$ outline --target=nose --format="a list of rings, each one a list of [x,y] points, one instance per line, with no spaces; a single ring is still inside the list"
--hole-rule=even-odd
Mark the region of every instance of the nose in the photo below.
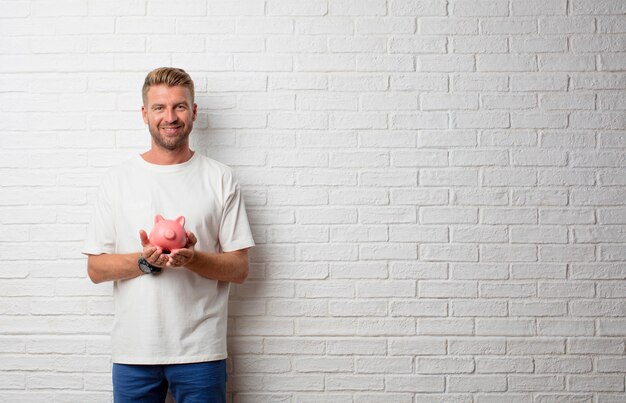
[[[165,118],[168,123],[169,123],[173,122],[177,120],[177,117],[175,112],[174,109],[167,109]]]

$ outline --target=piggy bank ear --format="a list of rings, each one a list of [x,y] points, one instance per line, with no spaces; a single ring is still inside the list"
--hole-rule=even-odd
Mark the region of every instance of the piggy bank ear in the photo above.
[[[159,222],[164,220],[164,218],[160,215],[158,213],[155,217],[154,223],[156,224],[159,223]]]
[[[184,216],[179,216],[175,221],[180,224],[181,227],[184,227],[185,221],[185,220]]]

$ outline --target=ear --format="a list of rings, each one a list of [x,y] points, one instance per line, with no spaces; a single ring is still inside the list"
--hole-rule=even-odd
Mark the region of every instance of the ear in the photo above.
[[[195,122],[197,118],[197,104],[194,103],[193,105],[192,112],[193,112],[192,121]]]
[[[159,222],[164,220],[164,219],[161,215],[157,214],[155,217],[155,219],[154,223],[157,224]]]
[[[185,223],[185,219],[184,216],[179,216],[175,221],[179,223],[182,226],[180,227],[184,227]]]
[[[147,110],[145,106],[143,104],[141,110],[143,121],[144,119],[144,123],[146,124],[150,123],[148,121]]]

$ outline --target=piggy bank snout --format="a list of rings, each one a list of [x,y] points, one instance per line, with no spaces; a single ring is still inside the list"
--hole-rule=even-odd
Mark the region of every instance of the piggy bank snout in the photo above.
[[[170,229],[166,229],[163,233],[163,237],[168,240],[173,240],[176,238],[176,234],[174,230]]]

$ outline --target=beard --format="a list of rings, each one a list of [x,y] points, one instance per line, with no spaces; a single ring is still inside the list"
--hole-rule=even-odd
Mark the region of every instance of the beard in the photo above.
[[[189,125],[185,125],[184,131],[180,133],[175,136],[169,136],[161,133],[159,127],[155,127],[149,124],[149,131],[154,142],[159,147],[170,151],[174,151],[180,148],[184,144],[188,142],[188,139],[192,129],[192,124],[190,123]]]

